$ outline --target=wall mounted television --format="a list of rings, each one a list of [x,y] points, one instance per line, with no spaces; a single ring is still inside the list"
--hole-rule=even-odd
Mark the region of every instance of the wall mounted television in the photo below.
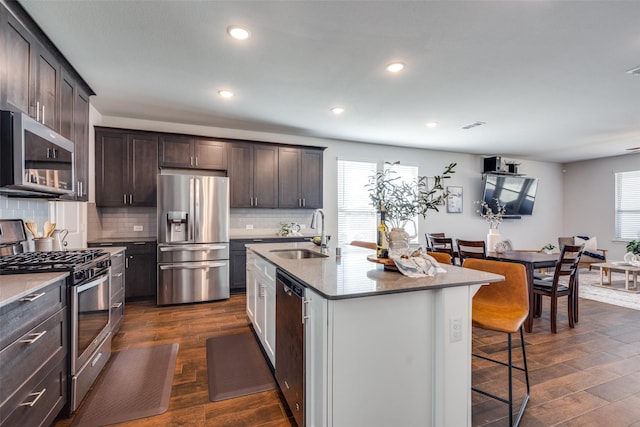
[[[537,189],[538,179],[519,176],[501,175],[486,175],[483,199],[492,209],[495,213],[497,211],[496,198],[506,209],[505,217],[517,217],[525,215],[532,215]]]

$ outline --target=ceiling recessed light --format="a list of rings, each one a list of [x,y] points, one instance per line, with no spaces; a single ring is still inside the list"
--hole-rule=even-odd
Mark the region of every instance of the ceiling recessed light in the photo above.
[[[251,37],[251,32],[248,30],[244,28],[237,26],[232,26],[228,27],[227,32],[231,37],[237,40],[245,40]]]
[[[342,107],[333,107],[332,109],[331,107],[331,112],[335,114],[335,115],[339,115],[343,113],[346,110]]]
[[[395,73],[402,71],[405,67],[405,64],[398,62],[397,63],[393,63],[389,64],[386,66],[386,70],[390,72]]]
[[[431,122],[427,122],[426,125],[426,126],[430,128],[434,128],[438,126],[438,122],[432,121]]]
[[[221,97],[226,98],[230,98],[234,96],[234,93],[228,90],[219,90],[218,93]]]

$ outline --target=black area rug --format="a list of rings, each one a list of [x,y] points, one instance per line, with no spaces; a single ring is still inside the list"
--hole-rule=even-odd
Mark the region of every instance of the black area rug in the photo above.
[[[274,389],[276,383],[257,341],[252,332],[221,336],[208,339],[206,344],[207,352],[207,363],[209,394],[209,399],[214,402]]]
[[[91,426],[102,426],[161,414],[167,411],[169,403],[178,350],[178,343],[150,347],[129,349],[114,353],[110,361],[88,397],[73,420],[72,427]]]

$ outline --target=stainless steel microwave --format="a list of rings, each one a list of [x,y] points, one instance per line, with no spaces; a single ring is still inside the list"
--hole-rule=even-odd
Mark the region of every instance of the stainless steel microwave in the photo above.
[[[30,197],[56,197],[74,192],[74,145],[71,141],[56,133],[47,127],[23,113],[8,111],[0,111],[0,192],[11,195]]]

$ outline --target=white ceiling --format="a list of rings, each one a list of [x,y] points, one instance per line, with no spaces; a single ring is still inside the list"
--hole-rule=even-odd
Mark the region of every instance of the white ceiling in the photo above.
[[[640,76],[625,72],[640,65],[640,1],[562,1],[558,0],[456,1],[65,1],[20,0],[23,5],[98,95],[91,102],[104,115],[134,118],[482,154],[497,154],[513,158],[562,162],[626,154],[627,149],[640,146]],[[227,37],[226,28],[232,24],[248,26],[254,37],[242,43]],[[406,63],[406,70],[394,76],[383,69],[392,60]],[[224,100],[216,94],[219,89],[231,89],[237,96]],[[337,104],[346,107],[345,113],[337,117],[328,110]],[[487,124],[464,131],[463,126],[478,121]],[[436,120],[440,125],[433,130],[424,124]]]

